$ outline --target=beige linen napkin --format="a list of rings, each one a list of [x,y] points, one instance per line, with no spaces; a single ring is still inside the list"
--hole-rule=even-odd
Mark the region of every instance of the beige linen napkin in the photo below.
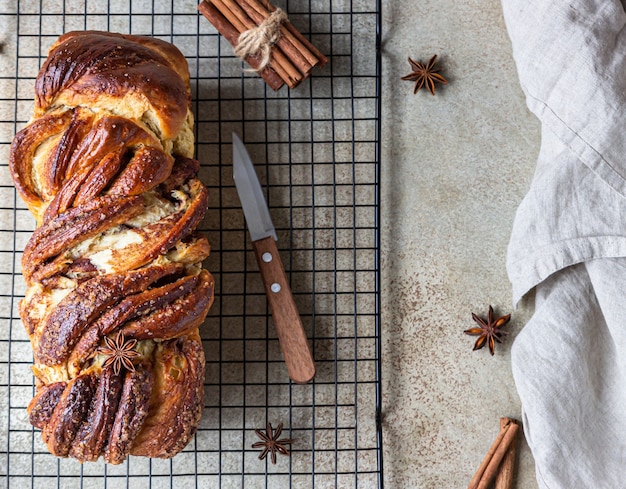
[[[530,190],[518,209],[510,241],[507,266],[515,303],[532,289],[536,288],[536,311],[514,342],[512,354],[513,374],[522,403],[525,432],[536,462],[538,484],[542,488],[626,488],[626,276],[626,85],[626,12],[618,0],[503,0],[503,8],[520,80],[529,108],[542,122],[542,140],[536,171]]]

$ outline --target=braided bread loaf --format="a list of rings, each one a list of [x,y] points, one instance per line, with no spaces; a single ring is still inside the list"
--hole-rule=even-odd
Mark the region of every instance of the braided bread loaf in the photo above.
[[[190,111],[189,75],[186,60],[173,45],[152,38],[92,31],[67,33],[56,41],[36,79],[34,117],[14,138],[10,152],[10,169],[15,185],[37,222],[37,228],[25,248],[21,267],[28,291],[20,304],[20,315],[32,343],[37,391],[27,410],[32,424],[42,430],[42,438],[54,455],[92,462],[102,455],[107,463],[121,463],[128,454],[168,458],[182,450],[196,431],[203,407],[204,355],[198,330],[212,304],[214,283],[211,274],[200,266],[209,253],[209,242],[195,231],[207,208],[207,189],[196,177],[200,165],[193,158],[193,117]]]

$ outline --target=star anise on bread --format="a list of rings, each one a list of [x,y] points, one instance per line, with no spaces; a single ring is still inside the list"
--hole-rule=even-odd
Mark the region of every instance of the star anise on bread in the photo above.
[[[440,69],[433,69],[438,55],[434,55],[426,64],[414,61],[409,56],[408,60],[413,70],[411,73],[401,78],[402,80],[415,81],[414,94],[423,87],[425,86],[432,95],[435,95],[435,82],[446,84],[449,82],[439,73]]]
[[[290,453],[285,446],[293,443],[294,439],[278,439],[283,429],[283,424],[281,423],[277,426],[276,430],[273,430],[272,426],[268,421],[266,428],[266,433],[256,428],[255,433],[262,441],[253,444],[251,448],[263,448],[262,453],[257,457],[261,460],[265,459],[265,458],[269,452],[272,464],[276,464],[276,454],[277,452],[288,456]]]
[[[137,344],[137,340],[133,339],[126,341],[123,334],[120,330],[115,340],[105,335],[104,340],[105,345],[98,348],[98,352],[107,357],[101,367],[105,368],[112,365],[116,376],[123,366],[127,371],[136,371],[132,359],[141,355],[134,349]]]
[[[472,312],[472,318],[479,326],[464,331],[465,334],[479,336],[479,337],[475,343],[473,350],[479,350],[488,344],[491,355],[494,355],[495,346],[495,342],[502,343],[502,339],[509,333],[499,329],[510,321],[511,316],[510,314],[494,319],[494,312],[492,307],[490,304],[488,313],[487,322]]]

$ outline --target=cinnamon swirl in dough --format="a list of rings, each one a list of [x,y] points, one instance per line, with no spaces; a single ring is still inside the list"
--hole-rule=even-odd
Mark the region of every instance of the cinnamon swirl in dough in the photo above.
[[[37,228],[25,248],[21,267],[27,287],[19,312],[32,344],[37,391],[27,410],[32,424],[42,430],[43,440],[54,455],[92,462],[102,456],[109,463],[121,463],[129,454],[167,458],[182,450],[196,431],[203,408],[204,355],[198,329],[205,318],[213,300],[214,280],[201,264],[211,251],[207,239],[195,231],[207,208],[207,189],[196,176],[200,165],[193,158],[193,123],[188,68],[185,58],[173,45],[154,38],[91,31],[65,33],[53,46],[36,80],[34,114],[29,124],[14,137],[10,152],[10,170],[18,192],[37,220]]]

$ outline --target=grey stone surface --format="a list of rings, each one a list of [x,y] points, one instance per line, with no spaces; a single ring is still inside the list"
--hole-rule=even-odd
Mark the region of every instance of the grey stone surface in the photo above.
[[[505,271],[506,250],[515,210],[529,186],[540,141],[539,124],[527,110],[519,85],[498,0],[398,0],[383,3],[382,219],[384,455],[387,488],[465,488],[497,433],[499,416],[520,417],[520,407],[510,370],[510,344],[531,313],[532,304],[525,303],[511,312],[510,286]],[[26,120],[31,112],[31,86],[26,79],[16,87],[11,78],[15,72],[13,34],[17,26],[4,18],[0,36],[5,55],[0,66],[0,94],[7,100],[19,97],[18,106],[0,104],[1,120]],[[486,315],[489,303],[501,314],[513,312],[509,337],[492,358],[486,350],[472,352],[473,338],[463,335],[463,330],[473,325],[470,312]],[[407,56],[424,61],[436,53],[449,85],[438,88],[435,98],[423,90],[413,96],[411,83],[399,79],[410,71]],[[35,35],[41,28],[44,52],[59,31],[54,18],[41,25],[37,16],[21,17],[22,51],[31,50],[34,58],[20,63],[20,76],[33,76],[41,47]],[[69,461],[58,462],[46,456],[40,440],[29,433],[11,440],[15,448],[23,443],[26,456],[12,456],[13,464],[25,463],[25,474],[31,468],[30,444],[35,443],[38,473],[68,473],[74,469]],[[109,2],[118,15],[107,24],[105,16],[93,17],[88,26],[81,23],[82,4],[67,27],[129,31],[126,2]],[[517,489],[535,489],[534,466],[527,446],[521,442]],[[169,462],[153,463],[153,487],[169,486]],[[101,487],[102,466],[85,466],[86,486]],[[133,2],[134,28],[141,22],[153,22],[142,2]],[[239,470],[242,457],[230,452],[222,458],[223,470]],[[30,386],[28,364],[20,364],[10,379]],[[353,67],[354,74],[371,73],[369,54],[354,54],[365,62]],[[22,341],[14,345],[28,355],[23,330],[14,323],[10,335]],[[20,229],[33,228],[29,215],[18,202]],[[352,28],[364,31],[365,39],[373,39],[373,24],[356,22]],[[199,453],[200,464],[217,465],[217,454]],[[309,458],[294,457],[294,470],[306,472]],[[194,12],[196,1],[176,2],[177,10]],[[223,476],[223,487],[239,487],[240,477]],[[196,443],[214,444],[213,432],[202,432]],[[185,456],[176,459],[176,470],[192,471]],[[354,176],[366,183],[373,178],[366,166]],[[22,1],[22,14],[37,13],[38,6]],[[5,387],[0,387],[0,408],[3,415],[7,413]],[[245,467],[257,468],[255,454],[245,453]],[[14,130],[12,122],[0,127],[4,142]],[[336,478],[319,476],[316,483],[331,488]],[[318,206],[332,201],[334,195],[316,194]],[[304,252],[301,261],[295,253],[294,260],[304,271],[310,266]],[[270,178],[299,178],[296,167],[293,174],[283,175],[277,169]],[[22,411],[15,409],[15,422],[28,428]],[[306,487],[311,478],[297,475],[291,482]],[[207,65],[197,67],[200,76],[215,76]],[[156,28],[167,30],[167,23],[164,16],[156,17]],[[371,406],[374,394],[373,389],[358,402]],[[195,40],[182,37],[178,41],[193,51]],[[294,204],[306,205],[312,198],[304,192]],[[129,470],[143,473],[145,463],[138,460]],[[333,11],[346,11],[348,3],[335,1]],[[16,247],[22,249],[27,233],[18,233]],[[373,487],[373,478],[362,477],[360,487]],[[0,182],[9,182],[6,166],[0,168]],[[319,354],[330,360],[335,352],[320,347]],[[8,145],[0,145],[0,159],[7,161]],[[216,485],[217,477],[207,476],[198,482]],[[90,5],[105,14],[107,2]],[[6,420],[0,420],[0,436],[6,437]],[[221,73],[237,76],[239,66],[234,62],[232,73],[224,69]],[[108,488],[127,481],[111,477]],[[351,147],[338,146],[337,161],[345,159],[340,152]],[[264,478],[245,487],[264,487]],[[343,178],[340,164],[331,178]],[[315,178],[324,178],[325,166],[320,166]],[[217,422],[209,412],[203,422],[209,424]],[[369,427],[372,416],[356,420]],[[302,174],[300,183],[310,183],[311,175]],[[369,203],[373,196],[361,194],[357,198]],[[0,354],[5,362],[6,344],[0,344]],[[363,106],[363,116],[370,114],[374,107]],[[341,104],[334,106],[336,118],[341,116]],[[346,486],[353,487],[355,478],[346,477]],[[281,358],[275,341],[272,356]],[[1,317],[15,316],[15,311],[6,310]],[[355,462],[350,459],[343,469],[349,471]],[[8,1],[7,11],[15,10],[15,2]],[[207,46],[207,55],[216,55],[218,51]],[[321,385],[315,394],[322,397],[326,391]],[[14,222],[4,222],[1,229],[10,229]],[[23,398],[28,399],[32,388],[26,387]],[[67,483],[78,486],[78,479],[67,479]],[[274,479],[278,487],[289,481]],[[321,453],[316,463],[322,464],[325,454]],[[333,371],[320,373],[332,379]],[[320,147],[315,156],[325,158]],[[241,440],[234,440],[233,447],[241,446]],[[310,110],[328,110],[321,105]],[[12,290],[23,292],[18,283]],[[0,468],[8,465],[0,458]]]
[[[384,6],[383,173],[383,315],[385,479],[389,487],[418,488],[465,487],[498,433],[500,416],[521,417],[520,406],[510,369],[510,346],[516,334],[529,317],[533,305],[525,303],[512,312],[510,284],[505,271],[506,251],[515,211],[530,183],[540,142],[540,125],[525,106],[498,0],[426,0],[418,2],[394,1]],[[473,325],[471,311],[485,317],[490,303],[498,313],[513,313],[508,340],[491,357],[486,349],[472,352],[473,339],[462,332]],[[399,79],[411,70],[406,57],[426,61],[434,54],[439,54],[439,65],[450,84],[438,87],[434,97],[423,90],[413,96],[411,83]],[[534,466],[526,443],[521,442],[517,488],[536,488]]]

